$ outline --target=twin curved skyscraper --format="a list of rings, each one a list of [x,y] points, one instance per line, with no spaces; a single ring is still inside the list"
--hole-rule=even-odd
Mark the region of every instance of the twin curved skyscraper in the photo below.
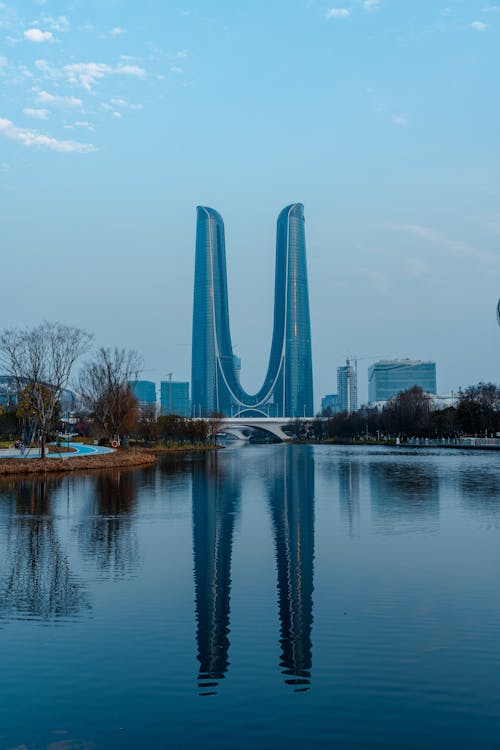
[[[197,207],[197,223],[192,350],[192,404],[194,416],[204,416],[216,412],[230,416],[253,417],[269,416],[282,417],[308,417],[313,415],[313,391],[310,323],[303,204],[297,203],[285,207],[279,215],[277,225],[274,315],[273,333],[269,363],[263,385],[255,395],[247,394],[241,385],[231,342],[229,318],[224,227],[222,217],[215,210],[205,207]]]

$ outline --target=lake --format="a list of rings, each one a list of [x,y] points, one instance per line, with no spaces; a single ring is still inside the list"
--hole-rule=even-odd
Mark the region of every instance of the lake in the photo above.
[[[342,750],[373,748],[500,748],[500,453],[491,452],[299,445],[247,445],[214,452],[164,457],[151,469],[0,482],[0,749],[21,749],[256,748],[338,748]]]

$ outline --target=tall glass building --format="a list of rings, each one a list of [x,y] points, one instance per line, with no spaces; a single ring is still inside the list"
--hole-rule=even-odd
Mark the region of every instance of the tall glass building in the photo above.
[[[156,406],[156,385],[153,381],[139,380],[135,380],[133,381],[129,381],[129,385],[141,408]]]
[[[402,359],[404,360],[385,360],[377,362],[368,368],[369,401],[373,403],[388,400],[400,392],[409,389],[416,385],[421,387],[427,393],[436,394],[436,362]]]
[[[185,417],[189,417],[191,412],[189,394],[189,382],[171,381],[162,381],[160,387],[160,403],[162,415],[173,414]]]
[[[337,367],[337,383],[338,403],[339,411],[350,413],[357,410],[357,391],[357,375],[356,368],[352,366],[348,358],[345,366]]]
[[[297,203],[285,207],[279,215],[277,225],[274,317],[272,341],[268,369],[262,386],[256,394],[246,394],[240,383],[238,365],[233,353],[230,331],[229,317],[224,228],[222,217],[214,209],[198,206],[195,270],[192,351],[192,412],[194,416],[202,416],[218,411],[228,416],[262,416],[295,417],[313,415],[313,396],[311,342],[303,204]]]

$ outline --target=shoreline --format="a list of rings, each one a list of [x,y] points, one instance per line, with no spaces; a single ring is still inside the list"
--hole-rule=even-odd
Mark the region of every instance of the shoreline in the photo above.
[[[41,475],[59,473],[84,472],[108,469],[116,469],[139,468],[155,464],[158,456],[169,454],[182,453],[202,452],[222,449],[221,446],[186,446],[139,448],[124,449],[105,454],[77,456],[68,458],[47,458],[43,460],[39,458],[6,458],[0,459],[0,477],[30,475]]]

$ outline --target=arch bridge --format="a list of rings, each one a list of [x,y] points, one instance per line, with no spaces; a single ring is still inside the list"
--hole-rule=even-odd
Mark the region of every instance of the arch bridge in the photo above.
[[[290,441],[292,437],[283,431],[283,427],[293,421],[310,422],[312,418],[288,418],[264,417],[228,417],[221,419],[220,434],[228,434],[240,440],[248,441],[255,429],[259,429],[272,435],[282,442]]]

